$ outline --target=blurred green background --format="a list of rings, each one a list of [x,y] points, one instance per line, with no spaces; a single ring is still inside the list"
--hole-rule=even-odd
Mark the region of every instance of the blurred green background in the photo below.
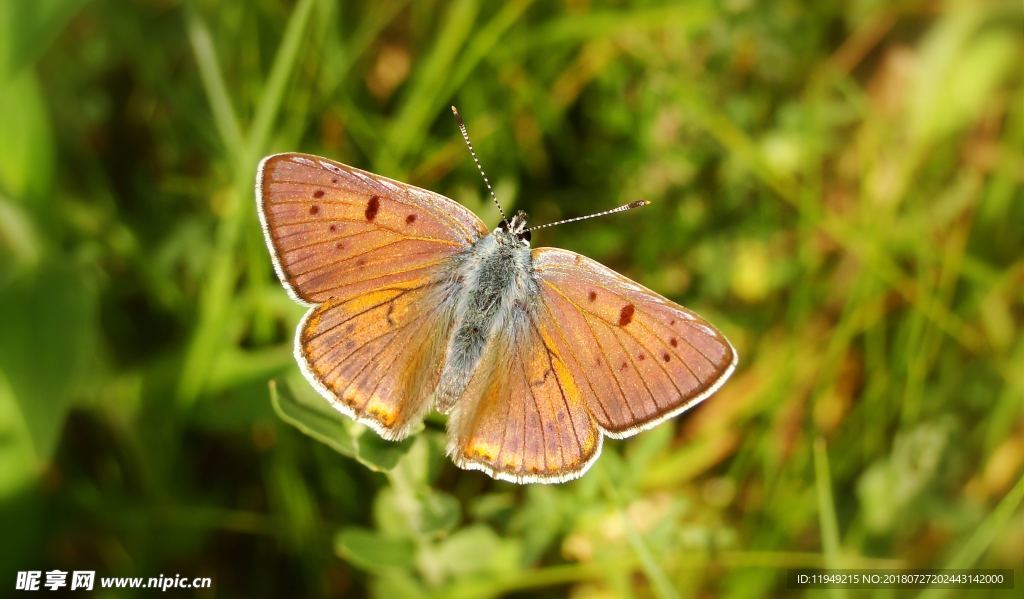
[[[590,1],[439,2],[10,0],[0,3],[0,587],[7,594],[19,569],[93,569],[99,575],[213,576],[212,596],[352,595],[411,596],[743,597],[804,594],[786,586],[786,570],[801,567],[1016,567],[1018,590],[1024,582],[1024,301],[1024,5],[1019,1],[634,2]],[[627,441],[608,441],[602,458],[582,480],[558,486],[516,486],[457,469],[443,456],[443,418],[434,416],[413,440],[394,445],[330,412],[300,376],[291,354],[293,327],[304,310],[289,300],[273,275],[254,211],[252,188],[258,158],[274,151],[310,151],[449,195],[495,224],[497,218],[447,109],[459,105],[506,210],[525,208],[536,224],[649,198],[649,209],[542,231],[533,242],[581,251],[701,313],[729,335],[741,354],[740,368],[722,391],[694,412]],[[810,596],[864,596],[866,591],[812,591]]]

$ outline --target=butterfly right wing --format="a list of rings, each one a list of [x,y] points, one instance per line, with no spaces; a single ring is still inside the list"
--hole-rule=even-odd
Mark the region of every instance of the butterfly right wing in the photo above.
[[[460,468],[480,470],[497,479],[520,483],[546,483],[563,482],[581,476],[600,454],[602,437],[577,381],[551,339],[550,323],[541,322],[525,309],[514,308],[515,312],[507,323],[495,329],[494,334],[465,391],[455,404],[448,423],[449,434],[448,453]]]
[[[718,389],[735,369],[737,355],[727,340],[700,317],[590,259],[565,250],[542,248],[532,251],[536,289],[531,306],[513,305],[508,321],[496,327],[482,359],[450,416],[448,452],[459,467],[481,470],[496,478],[518,483],[567,481],[581,476],[599,455],[603,433],[616,438],[631,436],[691,407]]]
[[[734,371],[738,358],[734,348],[722,334],[693,312],[668,300],[589,258],[566,250],[538,247],[532,253],[535,272],[540,285],[538,321],[552,328],[552,345],[565,362],[581,390],[581,395],[605,433],[616,438],[627,437],[653,426],[695,405],[715,392]]]

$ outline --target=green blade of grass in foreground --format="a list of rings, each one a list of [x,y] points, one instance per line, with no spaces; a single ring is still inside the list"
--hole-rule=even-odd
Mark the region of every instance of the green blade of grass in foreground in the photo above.
[[[203,390],[208,368],[224,336],[222,329],[225,314],[231,300],[235,257],[243,223],[254,221],[251,214],[241,209],[240,199],[251,197],[257,157],[266,145],[273,122],[280,109],[286,86],[298,60],[303,39],[314,0],[302,0],[292,12],[267,82],[260,96],[255,116],[242,153],[230,156],[227,162],[234,165],[235,179],[219,220],[211,262],[207,270],[206,284],[200,295],[198,322],[184,358],[178,392],[178,400],[184,404],[191,404]],[[214,64],[202,69],[210,74],[201,78],[216,115],[227,118],[230,113],[223,105],[230,104],[217,84],[216,73],[220,71]],[[233,128],[228,122],[218,127],[230,137],[224,141],[226,147],[232,147]],[[202,64],[213,60],[213,55],[204,53],[200,44],[196,55]]]
[[[607,496],[618,509],[622,518],[628,541],[636,556],[643,572],[648,579],[656,596],[660,599],[678,599],[679,595],[671,583],[642,536],[636,529],[623,503],[623,498],[603,468],[594,468],[595,473],[601,477],[602,486]]]
[[[814,442],[814,464],[819,520],[826,565],[830,569],[840,569],[842,565],[838,527],[831,487],[831,477],[826,446],[823,439],[817,438]],[[846,589],[842,588],[830,588],[829,593],[832,597],[843,598],[847,596]]]

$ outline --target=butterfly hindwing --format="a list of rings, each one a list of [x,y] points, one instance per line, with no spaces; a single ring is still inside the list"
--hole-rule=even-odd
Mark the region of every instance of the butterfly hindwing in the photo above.
[[[468,247],[488,231],[478,217],[461,205],[438,194],[404,184],[317,156],[290,153],[269,156],[260,163],[257,178],[257,205],[267,242],[271,249],[278,275],[295,299],[312,305],[334,298],[348,298],[386,286],[394,281],[431,272],[448,257]]]
[[[561,249],[539,248],[532,251],[535,271],[539,285],[538,320],[552,329],[552,345],[563,358],[579,387],[582,398],[605,433],[613,437],[626,437],[648,428],[695,405],[719,388],[735,369],[738,355],[723,335],[694,313],[672,302],[586,257]]]
[[[525,315],[508,326],[498,328],[466,391],[457,403],[449,421],[449,453],[460,467],[481,470],[493,477],[514,482],[559,482],[579,477],[600,453],[602,437],[573,376],[549,339],[550,333],[530,316]]]
[[[429,408],[433,390],[437,385],[452,319],[439,295],[441,287],[427,279],[375,290],[347,300],[332,300],[312,308],[300,324],[297,333],[295,353],[302,370],[324,396],[340,411],[373,428],[386,439],[404,438]]]

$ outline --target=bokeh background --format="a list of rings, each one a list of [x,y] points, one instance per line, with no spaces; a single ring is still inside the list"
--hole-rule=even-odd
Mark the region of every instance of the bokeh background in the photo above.
[[[1024,304],[1024,8],[1020,1],[628,2],[327,1],[13,0],[0,3],[0,592],[13,591],[17,569],[90,569],[101,575],[212,576],[211,596],[411,596],[737,597],[805,594],[786,585],[787,569],[806,567],[1002,567],[1024,576]],[[449,195],[495,224],[497,218],[447,109],[459,105],[506,210],[526,208],[535,224],[648,198],[650,208],[540,232],[533,242],[583,252],[703,314],[733,339],[741,366],[721,392],[692,413],[627,441],[608,441],[603,457],[583,479],[565,485],[520,487],[457,469],[442,454],[444,419],[435,415],[412,441],[390,444],[330,412],[301,378],[291,354],[293,328],[302,313],[276,282],[254,212],[252,188],[257,160],[271,151],[314,152]],[[866,591],[812,591],[811,596],[863,596]]]

